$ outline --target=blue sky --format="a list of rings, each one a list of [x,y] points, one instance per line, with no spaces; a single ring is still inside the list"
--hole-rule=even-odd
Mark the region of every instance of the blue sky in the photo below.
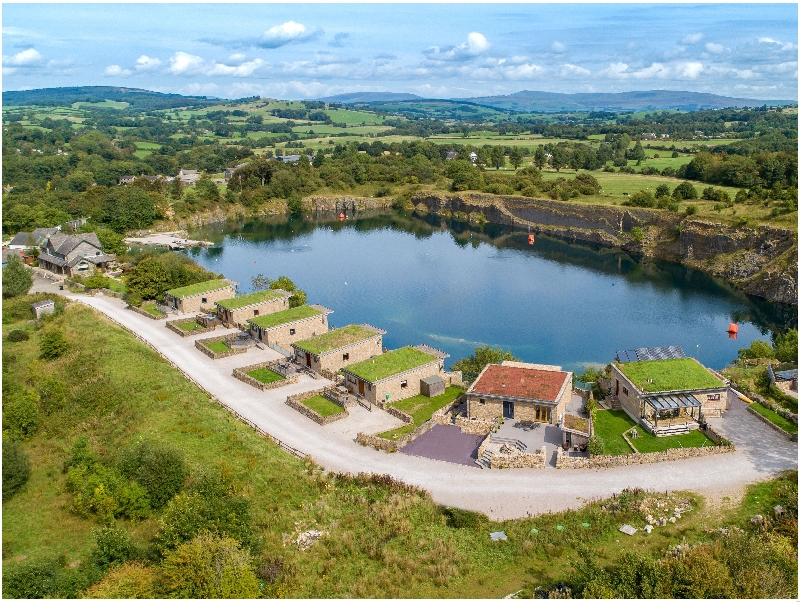
[[[3,90],[84,85],[110,85],[231,98],[254,95],[300,99],[357,91],[411,92],[426,97],[464,97],[512,93],[523,89],[559,92],[613,92],[656,89],[686,90],[757,99],[797,99],[798,9],[796,4],[142,4],[7,4],[3,5]]]

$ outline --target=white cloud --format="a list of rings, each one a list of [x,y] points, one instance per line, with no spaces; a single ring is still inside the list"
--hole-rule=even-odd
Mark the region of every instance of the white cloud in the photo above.
[[[207,95],[212,94],[218,90],[219,86],[213,83],[191,83],[181,89],[181,93],[192,95]]]
[[[43,58],[39,52],[33,48],[29,48],[9,57],[3,56],[3,64],[5,65],[17,67],[25,67],[34,65],[41,62]]]
[[[554,41],[551,46],[551,51],[557,54],[560,54],[565,52],[567,48],[564,44],[558,41]]]
[[[219,76],[248,77],[265,64],[263,60],[257,58],[251,61],[244,62],[235,66],[231,66],[221,63],[216,63],[204,73],[209,76]]]
[[[204,66],[204,61],[201,57],[178,51],[169,60],[170,64],[166,71],[174,75],[188,75],[197,73],[202,71]]]
[[[428,59],[435,61],[459,61],[468,60],[477,56],[487,51],[491,45],[481,33],[476,32],[469,33],[465,42],[457,46],[452,46],[441,48],[437,46],[429,47],[424,53]]]
[[[701,41],[704,37],[704,33],[698,32],[700,33],[689,34],[685,36],[681,39],[681,44],[691,45],[696,44]]]
[[[144,71],[156,68],[161,65],[161,60],[154,57],[150,57],[146,55],[142,55],[137,59],[135,67],[137,71]]]
[[[779,46],[783,50],[789,50],[796,49],[797,45],[791,42],[782,42],[778,40],[768,37],[762,37],[757,40],[761,43]]]
[[[103,74],[110,77],[126,77],[130,76],[132,72],[128,69],[124,69],[120,66],[115,64],[106,67]]]
[[[718,44],[709,42],[704,45],[707,52],[714,54],[719,54],[724,51],[724,47],[722,44]]]
[[[704,69],[703,63],[695,62],[690,62],[688,63],[683,63],[677,67],[677,75],[690,79],[696,79]]]
[[[263,48],[278,48],[290,43],[308,40],[321,34],[323,30],[316,28],[309,29],[304,25],[293,21],[289,21],[279,25],[274,26],[264,32],[257,45]]]
[[[588,69],[572,64],[564,64],[561,69],[560,73],[562,77],[585,77],[591,75],[591,73]]]

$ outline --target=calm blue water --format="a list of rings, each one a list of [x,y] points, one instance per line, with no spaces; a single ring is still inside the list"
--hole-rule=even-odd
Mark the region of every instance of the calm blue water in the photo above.
[[[491,224],[474,230],[430,215],[425,219],[394,214],[378,214],[345,220],[274,219],[213,225],[191,233],[192,238],[205,237],[216,243],[215,247],[191,253],[203,266],[239,282],[239,293],[251,292],[251,278],[260,272],[272,279],[285,274],[308,293],[308,303],[319,303],[335,310],[329,318],[332,327],[366,322],[389,331],[383,342],[389,348],[425,343],[450,353],[449,363],[472,352],[481,343],[506,348],[525,361],[563,365],[569,371],[612,361],[617,350],[640,347],[678,345],[710,367],[721,369],[736,357],[737,350],[757,338],[768,338],[772,329],[797,325],[797,309],[768,303],[746,295],[725,282],[678,265],[654,261],[641,262],[620,251],[592,247],[537,235],[534,246],[527,245],[527,233]],[[738,340],[728,339],[728,323],[739,322]]]

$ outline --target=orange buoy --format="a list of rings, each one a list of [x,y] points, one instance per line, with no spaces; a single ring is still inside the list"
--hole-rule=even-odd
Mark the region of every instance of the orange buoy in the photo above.
[[[342,221],[345,219],[345,214],[340,212],[339,216],[339,220]]]
[[[534,234],[529,234],[528,237],[528,244],[533,245],[534,243]]]
[[[738,325],[734,323],[730,323],[729,325],[728,332],[731,333],[738,333]]]

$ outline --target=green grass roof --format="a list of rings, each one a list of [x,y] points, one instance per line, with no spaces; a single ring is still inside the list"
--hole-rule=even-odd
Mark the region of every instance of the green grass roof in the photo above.
[[[656,360],[622,363],[617,364],[618,368],[629,378],[640,391],[648,393],[719,387],[723,386],[723,382],[708,371],[693,358]],[[648,383],[648,379],[653,381]]]
[[[375,332],[366,329],[358,325],[350,325],[339,329],[335,330],[295,343],[294,346],[314,354],[319,355],[335,349],[377,336]]]
[[[228,287],[233,285],[227,280],[218,279],[201,282],[186,286],[166,291],[166,294],[170,295],[176,298],[182,298],[227,287]]]
[[[249,322],[263,329],[267,329],[322,314],[323,313],[314,308],[307,305],[297,307],[250,319]]]
[[[435,356],[423,352],[411,347],[404,347],[367,360],[350,365],[345,370],[369,382],[375,382],[437,360]]]
[[[274,300],[284,296],[283,291],[273,290],[265,290],[219,301],[216,304],[228,310],[233,310],[255,304]]]

